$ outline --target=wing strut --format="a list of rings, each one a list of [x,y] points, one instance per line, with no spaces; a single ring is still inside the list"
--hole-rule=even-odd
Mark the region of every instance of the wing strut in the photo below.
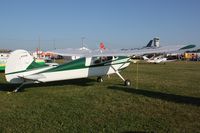
[[[125,80],[119,72],[120,71],[115,71],[116,75],[117,74],[124,82]]]
[[[34,82],[23,82],[21,85],[14,90],[13,91],[13,92],[17,92],[25,85],[33,83]]]
[[[131,81],[129,80],[125,80],[121,74],[120,74],[118,70],[116,70],[111,64],[111,67],[120,78],[124,81],[124,85],[126,86],[130,86],[131,85]],[[122,66],[123,66],[123,65],[122,64]]]

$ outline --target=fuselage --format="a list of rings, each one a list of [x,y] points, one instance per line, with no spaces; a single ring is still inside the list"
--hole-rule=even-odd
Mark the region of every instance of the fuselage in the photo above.
[[[32,66],[32,67],[29,66],[30,69],[24,70],[26,71],[20,72],[10,73],[6,74],[6,78],[8,82],[15,83],[21,83],[25,81],[23,80],[29,80],[35,82],[47,82],[65,80],[74,79],[85,78],[93,76],[101,76],[115,73],[115,72],[125,68],[130,64],[129,59],[130,61],[129,57],[123,56],[116,57],[112,56],[108,56],[110,57],[86,57],[75,60],[68,63],[62,64],[58,66],[46,66],[36,67]]]

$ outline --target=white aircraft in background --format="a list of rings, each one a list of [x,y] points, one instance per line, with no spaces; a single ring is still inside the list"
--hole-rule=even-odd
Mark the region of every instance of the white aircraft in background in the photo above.
[[[177,60],[169,60],[165,57],[162,55],[158,56],[149,58],[145,56],[143,56],[143,59],[148,63],[153,63],[158,64],[159,63],[163,63],[175,61]]]
[[[5,71],[5,76],[8,83],[22,84],[13,91],[16,92],[25,84],[34,83],[40,83],[57,81],[74,79],[87,78],[92,76],[96,76],[98,82],[102,82],[102,76],[107,75],[113,74],[117,74],[124,82],[124,86],[130,86],[131,84],[130,80],[124,78],[120,73],[120,71],[129,66],[130,62],[130,57],[134,55],[140,55],[154,53],[159,53],[175,51],[182,49],[186,49],[195,46],[186,46],[180,45],[182,46],[168,46],[150,49],[131,50],[125,51],[118,50],[90,51],[75,51],[64,49],[58,50],[54,50],[53,52],[63,56],[80,56],[81,58],[56,66],[52,66],[46,65],[40,66],[35,63],[34,59],[27,51],[23,50],[17,50],[11,53],[9,58],[8,58]]]

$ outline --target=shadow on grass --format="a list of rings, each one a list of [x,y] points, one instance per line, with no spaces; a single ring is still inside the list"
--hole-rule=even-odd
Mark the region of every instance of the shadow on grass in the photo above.
[[[174,94],[169,94],[161,92],[149,91],[151,90],[138,89],[123,87],[113,86],[109,86],[108,89],[110,89],[122,91],[130,93],[144,96],[152,98],[157,99],[163,100],[171,102],[185,104],[189,104],[197,106],[200,106],[200,98],[185,96],[178,95]]]
[[[21,92],[29,88],[33,88],[31,87],[37,88],[42,87],[46,87],[51,86],[49,87],[56,86],[63,86],[68,85],[83,86],[88,86],[92,85],[97,81],[94,79],[78,79],[74,80],[70,80],[58,81],[45,83],[31,84],[27,84],[23,86],[20,90],[20,92]],[[12,91],[16,89],[16,88],[20,86],[20,84],[14,84],[4,83],[0,83],[0,91]]]

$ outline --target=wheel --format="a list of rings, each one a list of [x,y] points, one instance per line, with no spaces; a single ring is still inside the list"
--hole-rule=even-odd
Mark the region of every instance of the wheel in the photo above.
[[[125,80],[124,83],[125,86],[130,86],[131,85],[131,81],[129,80]]]
[[[103,82],[103,78],[102,77],[98,77],[97,80],[97,82]]]

